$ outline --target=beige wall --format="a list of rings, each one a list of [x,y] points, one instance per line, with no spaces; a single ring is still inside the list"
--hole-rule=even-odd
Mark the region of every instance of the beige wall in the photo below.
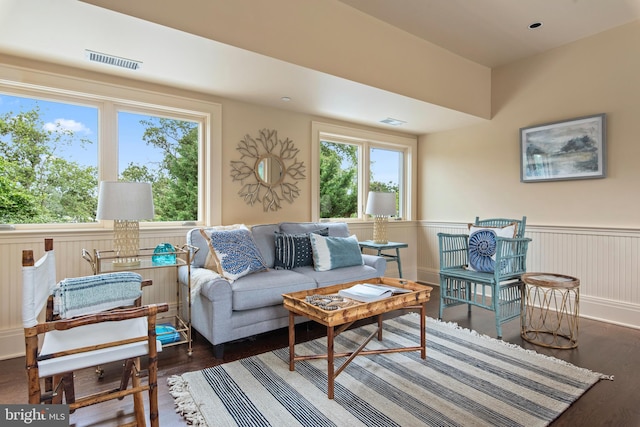
[[[640,203],[636,189],[640,181],[640,145],[638,141],[640,132],[640,21],[632,23],[515,63],[493,70],[492,81],[493,119],[487,123],[456,130],[423,136],[419,140],[419,218],[428,221],[468,221],[478,215],[484,217],[498,216],[515,217],[527,215],[529,224],[544,225],[640,228]],[[598,113],[607,113],[607,179],[600,179],[529,183],[520,183],[519,148],[519,128]]]
[[[310,203],[311,118],[304,115],[237,102],[225,100],[223,107],[223,157],[222,222],[226,224],[233,223],[275,223],[281,221],[309,220],[311,216]],[[258,131],[265,128],[277,130],[279,139],[290,138],[300,151],[298,159],[304,162],[306,179],[297,182],[301,191],[299,196],[292,205],[288,201],[283,201],[283,208],[275,212],[264,212],[261,204],[257,202],[252,206],[245,203],[238,194],[242,187],[242,183],[232,181],[230,177],[231,168],[229,163],[233,160],[240,160],[240,154],[236,149],[242,138],[247,134],[253,137],[258,136]]]

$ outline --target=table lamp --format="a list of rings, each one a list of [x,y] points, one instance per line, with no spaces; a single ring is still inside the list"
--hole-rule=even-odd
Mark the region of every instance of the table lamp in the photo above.
[[[154,219],[154,210],[152,188],[150,183],[136,182],[102,181],[99,188],[97,213],[96,219],[114,220],[114,249],[116,256],[114,267],[125,267],[139,265],[138,253],[139,249],[139,220],[146,219]]]
[[[374,222],[373,239],[374,243],[384,244],[388,243],[387,234],[387,229],[388,217],[396,214],[396,193],[380,192],[369,191],[365,213],[374,216]]]

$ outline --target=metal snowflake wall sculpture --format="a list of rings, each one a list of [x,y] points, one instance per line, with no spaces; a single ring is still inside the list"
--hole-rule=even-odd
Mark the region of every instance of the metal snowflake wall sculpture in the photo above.
[[[258,136],[254,138],[247,134],[238,145],[237,149],[241,154],[241,159],[237,161],[231,161],[231,176],[234,181],[240,181],[243,185],[238,194],[251,206],[258,202],[262,203],[263,211],[276,211],[281,208],[283,199],[291,203],[301,194],[297,182],[305,178],[305,165],[297,160],[298,150],[288,137],[284,140],[278,139],[278,134],[276,130],[263,129],[258,132]]]

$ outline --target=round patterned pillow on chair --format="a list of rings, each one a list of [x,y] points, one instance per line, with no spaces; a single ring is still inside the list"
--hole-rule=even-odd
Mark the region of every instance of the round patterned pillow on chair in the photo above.
[[[481,272],[494,272],[496,247],[496,235],[495,231],[488,229],[481,229],[469,235],[469,262],[472,269]]]
[[[494,273],[496,260],[496,252],[497,246],[496,237],[513,238],[516,233],[516,223],[503,227],[492,227],[476,226],[469,223],[469,237],[468,248],[469,264],[468,268],[474,271],[490,273]],[[504,265],[500,267],[503,269]]]

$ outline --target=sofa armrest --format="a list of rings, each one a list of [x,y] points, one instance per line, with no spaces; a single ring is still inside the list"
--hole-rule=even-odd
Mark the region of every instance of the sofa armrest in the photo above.
[[[383,277],[386,271],[387,262],[385,258],[376,255],[362,254],[363,261],[365,265],[375,268],[379,277]]]
[[[216,273],[208,269],[191,267],[191,325],[195,329],[214,345],[230,341],[233,336],[233,329],[231,321],[232,313],[232,293],[231,286],[228,281],[223,279]],[[187,292],[185,288],[188,281],[188,267],[179,267],[178,276],[184,291],[182,295],[184,305]]]
[[[191,286],[192,300],[199,295],[213,302],[226,301],[231,307],[232,290],[229,282],[216,273],[208,269],[203,268],[191,267]],[[180,281],[183,285],[187,285],[188,281],[187,275],[189,270],[184,266],[179,268],[178,275]]]

